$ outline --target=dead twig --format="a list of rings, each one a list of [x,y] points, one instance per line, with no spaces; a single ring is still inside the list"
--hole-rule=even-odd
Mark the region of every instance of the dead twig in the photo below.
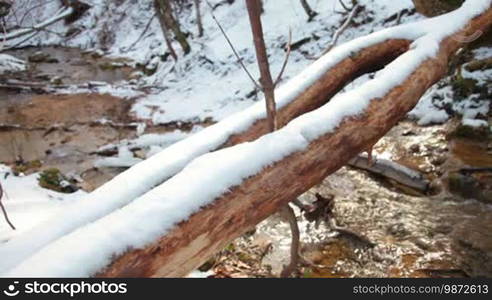
[[[254,84],[256,88],[262,91],[263,89],[261,85],[257,82],[248,70],[244,64],[242,59],[236,50],[228,36],[213,12],[213,8],[211,4],[207,1],[206,2],[208,6],[209,6],[211,15],[213,19],[219,28],[233,52],[237,59],[239,63],[250,79]]]
[[[274,83],[274,87],[275,89],[281,80],[287,65],[290,57],[291,51],[292,33],[292,31],[293,30],[289,29],[289,38],[286,48],[287,46],[287,51],[285,59],[279,74],[278,75]]]
[[[14,230],[16,230],[15,226],[12,223],[9,218],[6,210],[2,202],[3,194],[4,194],[3,189],[1,183],[0,184],[0,207],[3,213],[5,219],[9,226]]]
[[[350,13],[345,21],[342,25],[335,33],[333,37],[331,42],[328,47],[322,54],[323,55],[324,55],[330,51],[333,47],[335,47],[341,35],[348,27],[354,18],[361,7],[360,5],[356,4],[352,9]]]
[[[349,12],[350,10],[347,6],[343,1],[344,0],[339,0],[339,2],[345,11]]]
[[[125,52],[128,52],[133,49],[133,48],[143,37],[146,33],[150,27],[150,26],[157,15],[155,12],[149,20],[144,29],[140,35],[135,42],[131,44],[131,46],[126,49]]]

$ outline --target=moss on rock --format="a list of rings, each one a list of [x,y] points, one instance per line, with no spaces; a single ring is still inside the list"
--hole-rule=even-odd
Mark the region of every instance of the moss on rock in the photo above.
[[[38,178],[38,182],[41,187],[58,192],[63,193],[74,193],[77,189],[60,171],[59,169],[54,168],[50,168],[41,172]]]

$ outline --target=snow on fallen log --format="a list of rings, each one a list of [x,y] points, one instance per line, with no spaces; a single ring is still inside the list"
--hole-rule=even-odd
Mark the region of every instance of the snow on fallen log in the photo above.
[[[461,9],[444,16],[401,28],[400,35],[412,35],[425,28],[426,34],[413,43],[412,49],[398,58],[372,80],[354,90],[337,96],[321,108],[299,117],[280,130],[250,142],[203,155],[191,162],[177,175],[120,209],[51,243],[4,274],[6,276],[98,276],[183,276],[196,267],[228,242],[278,209],[345,164],[359,152],[373,144],[411,110],[428,88],[446,74],[448,60],[460,46],[459,36],[472,34],[477,30],[486,31],[492,21],[492,0],[475,0],[466,2]],[[3,257],[15,258],[15,253],[2,252]]]
[[[214,125],[209,127],[194,135],[167,148],[163,151],[134,166],[82,199],[71,204],[64,212],[64,217],[47,220],[31,230],[0,246],[0,257],[9,257],[9,260],[0,260],[0,273],[12,267],[47,244],[79,227],[94,221],[129,203],[139,196],[178,173],[190,162],[199,156],[214,150],[247,141],[251,141],[268,132],[264,103],[260,102],[241,112],[237,113]],[[304,71],[277,90],[278,123],[281,127],[297,116],[321,106],[353,79],[365,73],[377,70],[408,49],[411,40],[421,35],[415,31],[394,28],[357,39],[335,49],[314,63]]]

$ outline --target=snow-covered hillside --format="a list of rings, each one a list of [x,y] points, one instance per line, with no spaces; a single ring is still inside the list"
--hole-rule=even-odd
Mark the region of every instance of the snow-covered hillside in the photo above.
[[[68,39],[44,31],[28,42],[29,44],[62,45],[91,50],[104,50],[108,55],[129,57],[139,63],[157,68],[154,75],[142,79],[137,85],[160,87],[139,99],[133,109],[138,117],[151,120],[155,123],[186,122],[198,122],[211,118],[217,122],[234,112],[240,111],[258,100],[254,86],[240,66],[213,19],[208,6],[203,5],[203,17],[205,36],[201,38],[196,37],[196,27],[193,9],[184,10],[181,17],[183,29],[195,37],[190,39],[192,54],[181,56],[176,64],[170,57],[167,61],[161,61],[166,48],[157,18],[153,18],[154,10],[151,0],[118,2],[98,0],[86,1],[93,6],[82,19],[67,27],[61,22],[49,29],[63,34],[75,27],[79,33]],[[313,62],[312,58],[320,55],[330,42],[336,29],[345,21],[346,15],[338,0],[322,0],[312,1],[312,7],[320,14],[309,24],[299,1],[291,0],[274,1],[266,0],[263,19],[271,66],[273,74],[279,73],[285,56],[284,47],[288,40],[288,34],[291,29],[293,44],[307,38],[306,43],[293,52],[285,73],[283,83]],[[252,45],[252,39],[244,1],[234,1],[230,5],[226,3],[217,7],[214,13],[243,59],[246,66],[254,76],[259,77]],[[396,21],[384,23],[387,19],[404,9],[413,7],[411,0],[398,1],[382,0],[362,0],[365,11],[355,18],[359,26],[349,28],[339,39],[339,44],[387,26],[396,25]],[[35,16],[31,22],[44,19],[57,11],[57,4],[52,4],[45,9],[31,12]],[[149,28],[139,42],[135,44],[150,20],[152,20]],[[407,17],[403,15],[402,22],[407,22],[419,16]],[[368,17],[371,21],[369,26],[362,25]],[[213,6],[221,1],[209,1]]]

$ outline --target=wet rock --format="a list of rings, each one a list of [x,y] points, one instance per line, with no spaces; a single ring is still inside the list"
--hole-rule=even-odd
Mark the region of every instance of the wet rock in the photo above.
[[[45,81],[50,81],[51,79],[51,75],[47,74],[38,74],[34,77],[38,80]]]
[[[417,134],[413,131],[415,130],[410,129],[406,129],[408,130],[404,130],[402,133],[402,136],[414,136]]]
[[[78,189],[73,182],[60,172],[60,170],[53,168],[44,171],[39,174],[38,182],[41,187],[62,193],[75,193]]]
[[[492,216],[489,214],[482,214],[470,220],[458,225],[452,233],[453,242],[452,247],[453,252],[455,252],[457,260],[461,264],[463,269],[471,276],[476,277],[480,276],[491,277],[492,275]]]
[[[58,76],[54,76],[56,77],[51,78],[50,83],[54,85],[61,85],[63,84],[63,80],[62,77]]]
[[[429,239],[423,238],[422,237],[420,238],[415,239],[414,243],[420,248],[423,250],[427,250],[431,249],[432,245],[432,243]]]
[[[415,154],[420,152],[421,151],[420,147],[421,146],[417,144],[413,144],[412,146],[411,144],[409,151],[410,149],[410,153]]]
[[[464,172],[451,172],[444,178],[444,182],[448,190],[452,193],[465,199],[474,199],[488,203],[492,203],[492,194],[491,189],[492,179],[488,176],[478,176],[475,174]]]
[[[447,156],[436,156],[438,157],[434,157],[431,161],[431,163],[435,166],[440,166],[444,164],[447,158],[445,157]]]
[[[387,233],[390,234],[395,237],[399,238],[403,238],[407,237],[410,233],[408,229],[406,228],[405,224],[401,223],[397,223],[392,225],[387,229]]]
[[[50,54],[40,51],[37,52],[33,54],[28,57],[28,61],[32,63],[57,63],[59,62],[58,59],[54,58],[52,58]]]

